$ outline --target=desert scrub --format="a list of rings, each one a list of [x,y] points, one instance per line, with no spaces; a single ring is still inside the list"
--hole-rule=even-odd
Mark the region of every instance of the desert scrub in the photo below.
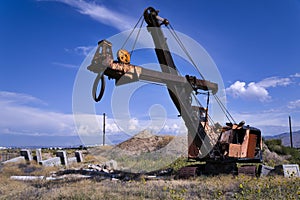
[[[22,166],[24,164],[20,163],[8,163],[4,165],[3,165],[1,169],[1,178],[5,177],[9,177],[8,178],[13,175],[24,175],[23,169],[18,166]]]
[[[2,197],[8,197],[2,199],[10,199],[17,198],[21,196],[25,199],[29,199],[33,196],[37,199],[178,199],[234,199],[232,198],[242,199],[299,199],[299,179],[287,179],[280,177],[258,179],[246,177],[217,176],[219,177],[201,177],[190,180],[176,180],[166,181],[162,180],[148,181],[143,180],[139,181],[130,181],[126,182],[106,180],[101,181],[89,180],[73,181],[69,180],[54,182],[37,181],[31,182],[17,182],[7,183]],[[10,187],[19,188],[21,189],[9,190]]]
[[[275,152],[280,155],[283,155],[288,157],[287,160],[291,163],[300,164],[300,153],[297,149],[289,147],[284,146],[282,145],[282,141],[279,139],[275,139],[273,140],[269,140],[265,141],[265,143],[268,147],[271,150],[269,151]]]
[[[261,199],[300,199],[300,178],[286,178],[278,176],[272,176],[260,178],[254,178],[250,177],[240,176],[237,180],[239,184],[239,189],[234,195],[235,198],[242,199],[254,199],[252,198]]]
[[[92,179],[65,179],[53,181],[39,180],[23,182],[21,181],[15,181],[10,179],[10,175],[31,175],[36,174],[45,176],[55,169],[45,168],[40,169],[40,166],[36,166],[32,169],[28,170],[29,166],[16,164],[4,166],[2,172],[0,172],[0,199],[79,199],[165,199],[185,200],[192,199],[284,199],[300,199],[300,178],[286,178],[278,176],[274,176],[259,178],[244,176],[234,176],[230,175],[214,176],[201,176],[187,180],[154,180],[148,181],[143,178],[136,181],[126,181],[103,179],[98,178]]]
[[[182,168],[187,166],[199,164],[204,163],[202,162],[189,162],[187,158],[182,156],[182,157],[177,158],[177,159],[170,164],[169,164],[167,168],[173,168],[175,173]]]
[[[59,167],[44,167],[40,165],[36,164],[35,160],[34,162],[33,160],[30,164],[22,163],[11,163],[5,164],[2,168],[1,173],[1,177],[4,176],[9,178],[11,176],[20,176],[24,175],[29,176],[50,176],[51,173],[59,170]]]

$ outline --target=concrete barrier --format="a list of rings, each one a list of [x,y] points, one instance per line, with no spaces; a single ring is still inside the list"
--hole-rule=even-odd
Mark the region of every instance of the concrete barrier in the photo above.
[[[61,165],[61,161],[60,157],[55,157],[53,158],[52,158],[45,160],[40,161],[39,164],[41,164],[43,166],[59,166]]]
[[[68,160],[68,164],[77,163],[77,158],[75,157],[71,157],[66,160]]]
[[[83,158],[82,151],[75,151],[75,156],[77,160],[77,162],[83,162]]]
[[[61,150],[56,152],[56,157],[45,160],[42,160],[42,153],[41,149],[36,149],[36,155],[34,159],[40,164],[44,166],[56,166],[63,165],[67,166],[72,163],[81,162],[83,162],[83,156],[81,151],[76,151],[75,153],[75,157],[72,157],[68,158],[67,155],[66,151]],[[31,150],[26,149],[22,149],[20,152],[20,154],[21,156],[2,162],[3,164],[8,163],[30,161],[34,160],[33,159],[33,158]],[[111,163],[107,165],[115,165]]]
[[[300,177],[299,165],[297,164],[284,164],[283,166],[282,164],[284,175],[284,177],[289,177],[287,178],[294,177]]]
[[[261,177],[266,176],[268,176],[273,169],[274,171],[274,167],[272,167],[264,165],[259,165],[259,169],[258,170]]]
[[[20,155],[23,156],[24,156],[25,160],[28,161],[32,161],[33,160],[32,155],[30,150],[26,149],[22,149],[20,152]]]
[[[68,166],[68,161],[66,151],[57,151],[56,154],[56,156],[60,158],[62,166],[63,165]]]
[[[115,160],[112,160],[105,162],[104,166],[105,165],[108,169],[112,170],[116,170],[118,167],[117,162]]]
[[[5,164],[10,163],[25,162],[25,160],[24,156],[18,156],[20,157],[13,158],[3,162],[1,163]]]
[[[40,163],[42,160],[42,154],[41,149],[36,149],[36,159],[37,163]]]

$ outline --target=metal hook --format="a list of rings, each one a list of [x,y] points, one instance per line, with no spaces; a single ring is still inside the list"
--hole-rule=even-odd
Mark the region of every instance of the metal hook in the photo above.
[[[96,101],[94,102],[98,102],[102,99],[105,89],[105,80],[104,75],[103,73],[99,73],[96,78],[93,85],[92,93],[93,99]],[[101,78],[101,87],[99,95],[97,97],[97,87],[99,83],[99,82]]]

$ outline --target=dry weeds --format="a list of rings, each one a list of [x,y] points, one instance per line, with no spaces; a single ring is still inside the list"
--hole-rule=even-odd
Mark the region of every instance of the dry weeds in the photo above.
[[[265,199],[300,199],[300,178],[287,179],[282,177],[274,177],[256,178],[244,176],[235,177],[230,175],[222,176],[203,176],[188,180],[155,180],[147,181],[143,178],[139,181],[125,181],[102,179],[98,178],[90,179],[77,179],[67,178],[63,180],[49,181],[44,180],[28,181],[27,182],[11,180],[10,175],[43,175],[47,176],[54,170],[58,170],[58,168],[47,168],[36,165],[15,164],[3,166],[0,175],[1,179],[0,184],[0,199],[178,199]]]

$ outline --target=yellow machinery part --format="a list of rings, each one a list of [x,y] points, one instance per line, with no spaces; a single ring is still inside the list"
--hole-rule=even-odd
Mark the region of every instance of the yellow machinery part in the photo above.
[[[130,54],[127,50],[123,49],[119,49],[121,50],[118,50],[117,55],[118,61],[125,64],[129,64],[130,62]]]

